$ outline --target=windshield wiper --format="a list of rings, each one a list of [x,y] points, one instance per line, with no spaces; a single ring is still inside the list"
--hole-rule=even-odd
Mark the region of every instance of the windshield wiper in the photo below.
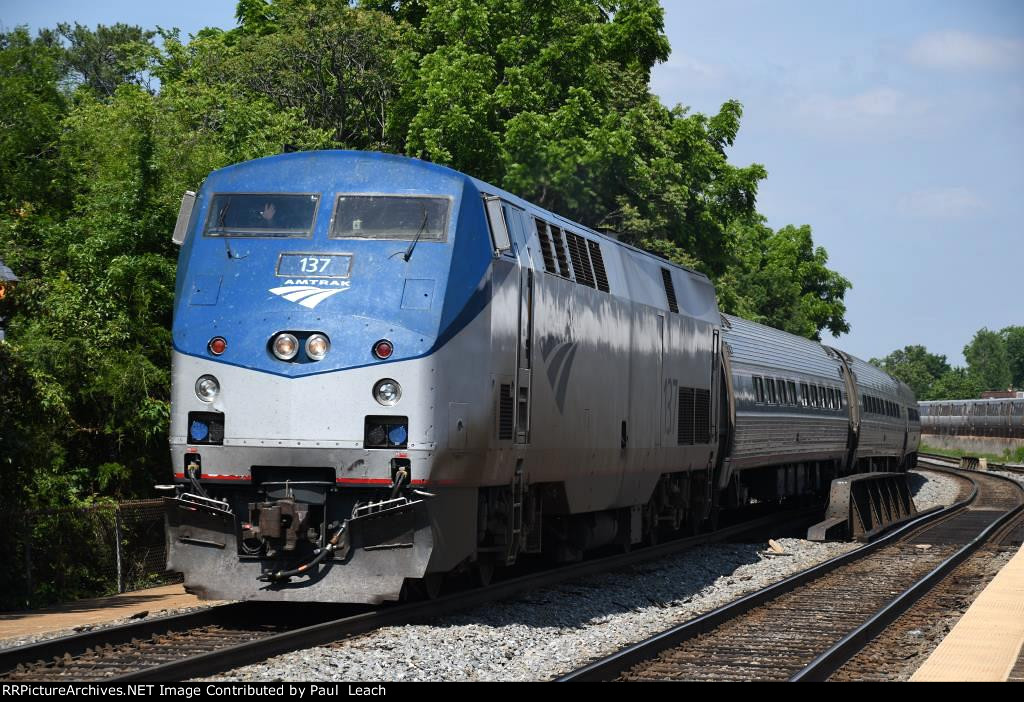
[[[423,220],[417,233],[403,257],[404,261],[408,262],[410,259],[414,249],[427,225],[428,216],[426,207],[424,205],[423,210]]]
[[[226,254],[229,260],[240,258],[244,258],[244,256],[239,256],[235,255],[231,248],[229,240],[229,236],[226,232],[225,221],[226,215],[231,205],[231,199],[229,196],[225,204],[218,213],[217,223],[216,227],[221,231],[221,237],[224,242],[226,250]]]

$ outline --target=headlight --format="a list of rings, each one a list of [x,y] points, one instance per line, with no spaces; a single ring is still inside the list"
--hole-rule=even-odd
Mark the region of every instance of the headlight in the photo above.
[[[395,380],[386,378],[381,380],[376,383],[373,389],[373,395],[377,402],[385,406],[393,406],[401,399],[401,388],[399,383]]]
[[[196,380],[195,391],[199,399],[205,402],[211,402],[216,398],[219,393],[220,388],[219,383],[215,377],[211,375],[203,375]]]
[[[280,359],[285,361],[293,359],[297,355],[299,348],[299,343],[297,339],[294,335],[287,333],[280,333],[274,339],[272,345],[272,349],[275,356]]]
[[[313,334],[307,340],[305,344],[305,350],[307,355],[311,360],[318,361],[324,358],[330,347],[330,343],[326,336],[319,334]]]

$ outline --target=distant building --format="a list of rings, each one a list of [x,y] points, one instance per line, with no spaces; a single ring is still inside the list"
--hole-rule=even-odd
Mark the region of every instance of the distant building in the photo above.
[[[1024,391],[1014,390],[993,390],[981,392],[980,399],[991,399],[1014,398],[1024,398]]]

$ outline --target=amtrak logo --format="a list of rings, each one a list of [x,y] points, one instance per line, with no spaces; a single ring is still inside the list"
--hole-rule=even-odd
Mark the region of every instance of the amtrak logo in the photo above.
[[[351,282],[332,280],[328,281],[306,280],[287,280],[285,286],[268,289],[269,292],[306,307],[312,309],[328,298],[349,288]]]
[[[552,388],[555,392],[555,397],[559,412],[563,411],[566,390],[578,345],[575,341],[559,342],[553,337],[547,337],[541,343],[541,354],[547,366],[547,377]]]

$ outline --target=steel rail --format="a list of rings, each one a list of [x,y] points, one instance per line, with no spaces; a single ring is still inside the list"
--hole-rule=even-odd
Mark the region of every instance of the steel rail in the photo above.
[[[843,566],[865,557],[884,547],[913,535],[921,530],[959,514],[976,500],[979,490],[977,483],[969,476],[936,466],[934,470],[953,473],[972,482],[974,487],[967,497],[943,509],[927,513],[891,531],[871,543],[810,568],[669,629],[557,678],[556,682],[597,681],[613,680],[637,664],[650,659],[665,651],[712,630],[757,607]]]
[[[923,577],[908,587],[887,605],[858,627],[817,657],[803,669],[790,678],[790,682],[809,681],[825,681],[833,673],[948,575],[1009,523],[1024,514],[1024,500],[1016,507],[1006,512],[983,530],[969,542]],[[1024,498],[1024,488],[1011,479],[1001,476],[993,475],[989,477],[1009,482],[1018,487]]]
[[[22,665],[51,660],[65,655],[78,656],[91,649],[111,644],[127,643],[136,638],[145,638],[178,630],[185,630],[220,623],[228,615],[243,612],[250,603],[234,602],[229,604],[215,605],[199,611],[153,618],[62,637],[57,637],[19,646],[0,650],[0,677]]]

